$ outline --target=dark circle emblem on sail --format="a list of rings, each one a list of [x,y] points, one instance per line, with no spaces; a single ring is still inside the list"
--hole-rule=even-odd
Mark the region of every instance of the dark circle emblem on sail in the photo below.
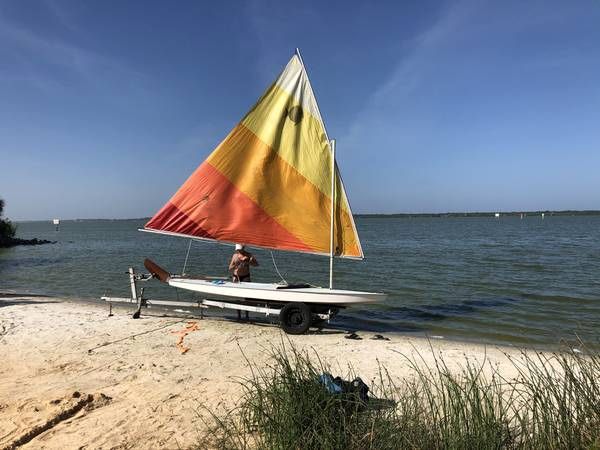
[[[297,105],[290,108],[289,107],[287,114],[290,120],[297,124],[302,120],[303,116],[303,111],[301,107],[302,106]]]

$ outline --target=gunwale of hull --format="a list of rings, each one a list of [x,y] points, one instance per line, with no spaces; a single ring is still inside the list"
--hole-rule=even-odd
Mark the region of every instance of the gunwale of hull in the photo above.
[[[278,284],[248,282],[234,283],[229,281],[221,282],[210,281],[201,279],[171,277],[167,282],[171,286],[207,294],[234,298],[258,300],[269,302],[285,303],[296,302],[311,304],[333,305],[346,306],[381,302],[386,299],[387,294],[358,291],[330,289],[318,287],[287,289],[277,289]]]

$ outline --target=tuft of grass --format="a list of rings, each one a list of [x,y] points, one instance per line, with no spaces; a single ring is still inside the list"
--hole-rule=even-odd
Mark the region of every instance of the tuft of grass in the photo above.
[[[600,353],[585,351],[581,353],[570,351],[565,353],[556,353],[549,355],[541,353],[529,354],[519,360],[513,360],[513,364],[518,368],[520,376],[515,388],[519,395],[520,405],[515,414],[522,432],[520,442],[523,448],[570,449],[581,448],[600,449]]]
[[[382,366],[372,386],[370,396],[377,398],[365,405],[354,395],[329,394],[319,380],[319,375],[332,370],[316,356],[298,350],[293,346],[282,345],[271,348],[271,364],[263,368],[252,366],[252,375],[240,381],[243,393],[238,405],[224,414],[210,412],[205,431],[198,444],[198,448],[243,449],[542,449],[584,448],[600,450],[600,354],[589,352],[576,353],[572,351],[551,354],[522,352],[518,358],[509,358],[519,374],[514,380],[507,380],[493,367],[484,362],[475,364],[468,360],[457,370],[450,370],[441,356],[435,355],[434,365],[428,366],[420,355],[415,358],[404,357],[411,368],[411,376],[396,381]]]

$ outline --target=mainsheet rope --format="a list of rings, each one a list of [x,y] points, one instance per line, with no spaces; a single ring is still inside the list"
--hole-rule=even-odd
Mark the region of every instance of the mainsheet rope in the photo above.
[[[287,285],[288,283],[281,274],[279,270],[275,261],[274,256],[272,251],[270,251],[271,258],[275,269],[277,273],[281,279],[282,282]]]
[[[277,265],[272,251],[270,251],[270,255],[276,272],[284,284],[289,284],[282,275],[279,270]],[[184,262],[182,273],[182,275],[185,275],[185,271],[187,266],[188,261],[193,240],[194,239],[190,239],[186,255]]]
[[[182,272],[182,276],[186,275],[185,274],[186,267],[187,265],[191,247],[193,240],[194,239],[190,239],[184,264]]]

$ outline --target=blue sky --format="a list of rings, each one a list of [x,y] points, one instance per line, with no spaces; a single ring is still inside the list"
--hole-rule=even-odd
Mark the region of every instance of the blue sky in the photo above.
[[[323,2],[250,1],[246,2],[91,2],[50,0],[30,2],[0,1],[0,196],[6,200],[6,215],[14,220],[60,218],[127,218],[153,215],[233,127],[287,62],[296,46],[301,48],[330,136],[337,138],[337,155],[354,212],[423,212],[548,209],[600,209],[600,2],[593,1]]]

